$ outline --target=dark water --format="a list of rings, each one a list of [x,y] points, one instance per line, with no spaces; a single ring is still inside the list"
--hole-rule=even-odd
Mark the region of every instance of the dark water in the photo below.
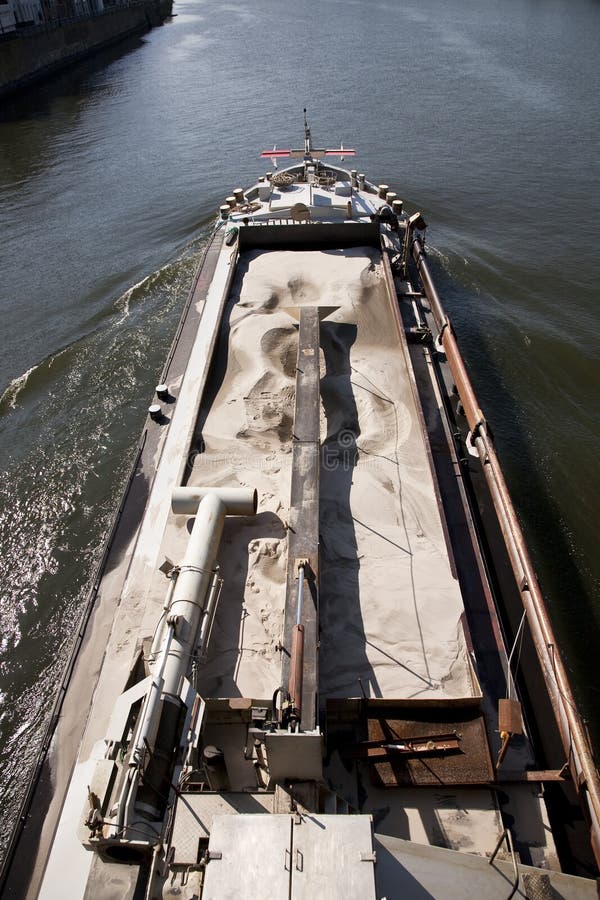
[[[263,146],[299,144],[303,106],[307,104],[316,141],[358,147],[357,167],[375,182],[384,181],[426,215],[436,278],[458,332],[482,406],[487,413],[576,688],[595,735],[599,735],[597,657],[600,646],[600,491],[596,461],[600,429],[598,323],[600,165],[596,146],[600,111],[600,5],[592,0],[305,0],[304,4],[257,0],[250,4],[181,0],[174,21],[5,107],[0,117],[0,306],[3,341],[0,357],[0,579],[0,793],[4,817],[1,847],[35,754],[102,542],[198,257],[221,198],[264,171],[257,154]]]

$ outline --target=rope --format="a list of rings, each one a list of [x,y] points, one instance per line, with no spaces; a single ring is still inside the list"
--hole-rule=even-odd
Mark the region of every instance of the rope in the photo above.
[[[508,659],[507,691],[507,699],[510,699],[511,689],[511,663],[518,641],[519,645],[517,656],[516,667],[518,669],[522,647],[524,631],[524,626],[526,619],[526,611],[524,610]]]

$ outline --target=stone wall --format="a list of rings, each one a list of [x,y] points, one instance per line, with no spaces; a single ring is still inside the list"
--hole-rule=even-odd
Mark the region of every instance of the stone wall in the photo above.
[[[49,74],[87,57],[98,50],[131,35],[142,32],[162,23],[171,12],[173,0],[150,0],[142,5],[115,9],[98,16],[39,33],[7,37],[0,42],[0,98],[24,87]]]

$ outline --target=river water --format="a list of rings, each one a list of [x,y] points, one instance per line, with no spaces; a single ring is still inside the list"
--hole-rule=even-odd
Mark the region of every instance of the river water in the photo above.
[[[211,220],[224,197],[265,170],[257,155],[263,147],[298,145],[302,139],[302,107],[307,105],[315,142],[357,147],[357,167],[375,182],[383,181],[427,217],[433,271],[489,421],[574,683],[597,742],[599,733],[597,657],[600,647],[600,490],[596,459],[600,433],[598,323],[600,162],[596,146],[600,116],[600,4],[592,0],[330,0],[228,2],[177,0],[174,19],[138,40],[130,41],[4,107],[0,114],[0,308],[3,337],[0,359],[0,794],[4,816],[0,852],[41,741],[58,680],[69,652],[105,535]]]

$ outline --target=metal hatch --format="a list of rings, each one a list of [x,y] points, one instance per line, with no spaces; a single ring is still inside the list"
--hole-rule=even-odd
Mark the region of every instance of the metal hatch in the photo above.
[[[203,900],[238,900],[242,897],[262,897],[267,888],[269,900],[290,900],[290,867],[292,831],[292,817],[288,815],[242,815],[236,816],[215,816],[209,842],[209,857],[202,895]]]
[[[269,900],[311,900],[318,896],[326,896],[332,900],[359,897],[363,900],[376,900],[371,816],[312,815],[242,815],[236,816],[217,816],[214,820],[209,843],[209,856],[202,896],[203,900],[237,900],[241,897],[261,896],[268,885]]]
[[[326,897],[330,900],[347,900],[352,897],[367,900],[376,898],[371,816],[304,814],[294,822],[293,835],[291,900],[313,900],[317,897]]]

